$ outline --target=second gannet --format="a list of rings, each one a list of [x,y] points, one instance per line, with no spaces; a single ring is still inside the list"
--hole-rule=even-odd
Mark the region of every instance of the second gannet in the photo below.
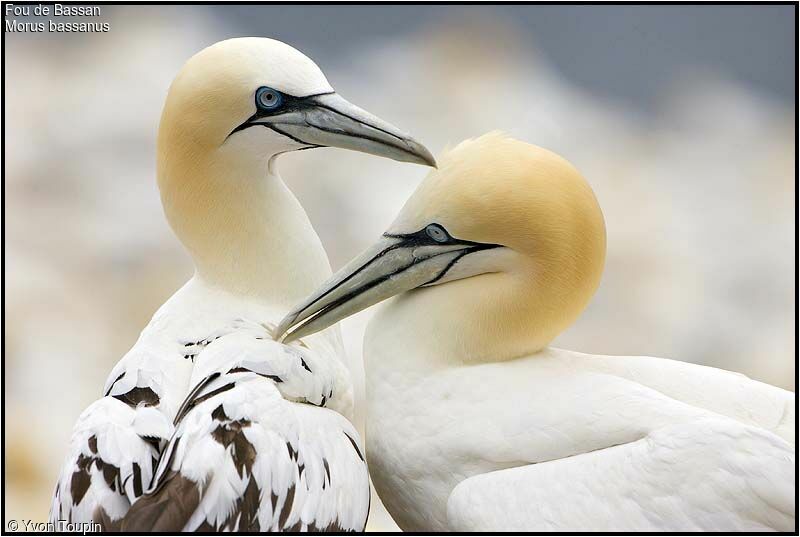
[[[794,394],[726,371],[659,358],[590,355],[547,347],[551,340],[575,320],[598,287],[604,263],[606,240],[603,215],[590,186],[566,160],[543,149],[495,133],[456,146],[424,181],[377,244],[350,263],[286,317],[275,332],[279,335],[294,327],[285,341],[305,336],[363,308],[390,297],[368,325],[364,345],[367,391],[367,454],[373,481],[384,503],[402,529],[420,531],[792,531],[795,527]]]
[[[289,45],[266,38],[242,38],[220,42],[191,57],[172,83],[163,109],[158,136],[158,181],[166,217],[196,263],[196,275],[159,309],[132,349],[112,370],[100,399],[91,404],[78,420],[55,492],[50,517],[55,524],[98,522],[104,531],[363,531],[369,508],[369,482],[360,440],[348,418],[352,409],[352,389],[337,328],[288,346],[272,341],[269,331],[282,314],[331,275],[328,258],[302,207],[278,176],[277,157],[289,151],[328,146],[352,149],[404,161],[434,165],[428,150],[394,127],[347,102],[335,92],[315,63]]]

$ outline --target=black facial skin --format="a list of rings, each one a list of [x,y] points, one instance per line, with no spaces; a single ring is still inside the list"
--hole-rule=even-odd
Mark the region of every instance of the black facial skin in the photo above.
[[[340,307],[355,297],[377,286],[391,278],[409,269],[415,265],[446,253],[458,252],[456,256],[433,278],[417,287],[423,287],[437,282],[461,259],[467,255],[479,251],[502,247],[498,244],[481,243],[453,238],[441,224],[432,223],[416,232],[405,234],[383,234],[386,238],[400,239],[395,243],[386,247],[336,285],[317,298],[315,302],[320,300],[363,271],[375,262],[392,251],[402,248],[412,248],[428,246],[463,246],[461,250],[451,250],[447,252],[434,252],[416,258],[392,272],[370,281],[332,302],[298,325],[299,329],[315,319]]]
[[[296,142],[305,146],[295,150],[311,149],[324,146],[307,142],[288,133],[277,123],[257,123],[258,120],[267,117],[278,116],[293,112],[314,110],[318,112],[322,109],[385,134],[397,140],[396,144],[390,140],[377,138],[364,133],[344,132],[335,126],[328,126],[322,123],[310,126],[318,130],[340,135],[366,140],[380,144],[393,146],[403,151],[407,151],[403,138],[376,125],[366,123],[362,120],[330,106],[318,98],[323,96],[335,94],[333,91],[298,97],[275,90],[263,85],[254,92],[254,99],[256,107],[256,112],[240,125],[231,131],[226,139],[237,132],[241,131],[253,126],[260,126],[268,128]],[[266,106],[259,102],[259,94],[262,90],[276,94],[279,98],[279,105],[271,108]]]
[[[475,242],[453,238],[444,227],[437,223],[433,223],[416,232],[408,234],[384,234],[385,237],[402,239],[400,242],[382,251],[365,266],[369,265],[376,259],[391,250],[402,247],[436,246],[457,245],[465,247],[438,275],[431,280],[419,286],[420,287],[432,284],[443,278],[446,273],[461,259],[467,255],[478,251],[502,247],[502,245]],[[431,228],[435,228],[446,236],[445,240],[435,240],[429,230]],[[390,277],[411,267],[410,265],[400,269],[386,278]],[[432,257],[440,254],[434,254]]]
[[[309,148],[318,146],[311,145],[288,134],[273,124],[265,123],[253,123],[259,119],[283,114],[295,111],[301,111],[305,109],[323,107],[327,108],[316,100],[317,97],[334,93],[335,92],[328,92],[320,93],[303,97],[296,97],[285,93],[275,92],[280,94],[282,100],[281,105],[271,109],[266,109],[258,104],[256,96],[256,112],[244,122],[231,131],[228,136],[229,137],[235,133],[254,126],[259,126],[268,128],[284,136],[304,145],[309,145]],[[259,94],[256,90],[255,95]]]
[[[433,223],[416,232],[408,234],[384,234],[385,237],[400,239],[400,241],[384,249],[335,286],[319,297],[317,301],[330,293],[358,274],[377,260],[394,250],[401,248],[410,248],[426,246],[460,245],[465,247],[436,277],[418,286],[421,287],[432,284],[441,279],[460,259],[469,254],[479,251],[502,247],[502,245],[481,243],[453,238],[442,225]],[[401,267],[392,273],[367,283],[328,305],[312,317],[304,322],[300,326],[309,322],[315,317],[337,308],[354,297],[378,285],[392,277],[407,270],[416,264],[443,254],[438,252],[425,257],[417,258],[408,264]],[[427,230],[430,226],[435,226],[446,234],[446,241],[440,241],[433,239]]]

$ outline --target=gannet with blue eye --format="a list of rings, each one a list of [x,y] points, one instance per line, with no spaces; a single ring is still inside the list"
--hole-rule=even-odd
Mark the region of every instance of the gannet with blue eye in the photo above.
[[[171,85],[162,114],[158,137],[158,181],[166,217],[196,263],[196,275],[159,309],[132,349],[112,371],[103,393],[79,418],[53,499],[51,521],[99,522],[103,530],[213,531],[363,531],[369,507],[368,475],[358,435],[348,419],[352,411],[352,389],[338,329],[329,330],[289,346],[274,342],[268,333],[283,313],[331,275],[328,258],[304,211],[278,175],[276,158],[284,152],[325,146],[345,148],[399,160],[434,165],[430,152],[404,133],[342,99],[311,60],[288,45],[270,39],[248,38],[220,42],[191,57]]]
[[[463,143],[446,155],[413,195],[380,241],[346,266],[281,321],[276,336],[294,328],[284,340],[303,337],[390,296],[368,325],[364,345],[367,397],[367,455],[373,482],[389,512],[404,531],[792,531],[795,527],[794,394],[726,371],[659,358],[596,356],[547,347],[581,313],[599,284],[605,257],[605,233],[603,216],[590,186],[568,162],[549,151],[496,134]]]

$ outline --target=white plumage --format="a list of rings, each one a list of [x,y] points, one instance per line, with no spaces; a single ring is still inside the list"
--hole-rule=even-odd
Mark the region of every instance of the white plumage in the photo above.
[[[288,45],[270,39],[248,38],[223,41],[190,58],[173,82],[162,114],[158,143],[158,180],[167,219],[196,262],[196,275],[159,309],[134,346],[110,374],[103,395],[79,417],[51,508],[51,521],[98,522],[104,531],[363,531],[369,508],[369,480],[360,441],[352,423],[352,388],[337,327],[289,346],[272,341],[270,328],[291,305],[331,275],[326,254],[303,209],[278,176],[276,158],[284,152],[332,145],[412,162],[434,164],[429,152],[410,137],[339,97],[312,61]]]
[[[105,529],[169,531],[222,529],[237,531],[323,530],[352,531],[363,529],[369,506],[369,483],[358,434],[345,416],[352,415],[352,388],[347,369],[341,362],[341,344],[335,331],[289,346],[273,342],[268,329],[256,320],[277,318],[277,312],[205,287],[201,281],[193,280],[160,309],[133,348],[111,373],[105,397],[92,404],[80,417],[71,441],[71,451],[59,481],[51,515],[53,519],[100,522]]]
[[[729,421],[710,418],[685,424],[668,426],[654,431],[638,441],[555,461],[477,475],[458,484],[449,497],[447,509],[448,526],[453,529],[522,528],[537,527],[549,532],[582,527],[598,531],[683,531],[706,532],[723,530],[749,532],[778,530],[791,531],[794,526],[793,487],[784,480],[793,467],[792,449],[757,428],[732,426]]]
[[[368,390],[367,449],[373,481],[386,506],[403,529],[473,531],[791,531],[794,525],[794,396],[788,392],[724,371],[659,358],[594,356],[552,349],[510,362],[443,368],[408,359],[415,349],[398,349],[396,340],[379,337],[388,319],[381,314],[371,325],[365,348]]]
[[[598,356],[550,348],[549,343],[581,313],[599,284],[605,255],[604,218],[590,186],[569,163],[549,151],[492,133],[456,146],[422,183],[382,238],[291,311],[275,331],[289,340],[310,335],[355,312],[387,298],[367,327],[364,346],[367,402],[367,453],[373,482],[389,512],[404,531],[792,531],[795,526],[795,398],[792,393],[725,371],[658,358]]]
[[[335,344],[313,351],[301,346],[285,346],[274,342],[263,326],[236,318],[229,333],[212,336],[197,357],[190,384],[195,387],[176,414],[177,429],[164,450],[152,487],[127,515],[125,524],[134,524],[143,517],[153,530],[170,529],[173,516],[180,516],[181,501],[192,508],[183,530],[276,531],[350,531],[361,528],[368,512],[368,478],[355,429],[344,416],[351,414],[352,396],[348,372],[335,356]]]

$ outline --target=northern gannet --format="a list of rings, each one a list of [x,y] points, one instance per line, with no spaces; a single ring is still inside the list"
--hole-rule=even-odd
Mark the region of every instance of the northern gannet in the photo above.
[[[364,348],[367,396],[367,453],[372,479],[384,503],[402,529],[421,531],[791,531],[795,528],[794,485],[794,394],[726,371],[659,358],[590,355],[547,347],[580,314],[599,285],[606,251],[605,221],[590,186],[566,160],[544,149],[493,133],[458,145],[422,183],[380,241],[340,271],[281,321],[276,337],[295,327],[284,340],[305,336],[390,296],[367,327]]]
[[[412,138],[339,97],[314,62],[283,42],[262,38],[244,38],[222,41],[196,54],[183,67],[169,89],[158,132],[158,182],[166,217],[196,263],[196,275],[160,308],[133,347],[111,372],[101,398],[90,405],[78,420],[53,498],[51,521],[99,522],[104,530],[362,531],[370,508],[368,476],[359,437],[347,418],[352,411],[352,389],[337,328],[289,346],[272,341],[269,330],[287,309],[323,282],[331,273],[327,256],[303,209],[277,174],[276,157],[288,151],[328,146],[352,149],[399,160],[434,165],[432,155]]]

